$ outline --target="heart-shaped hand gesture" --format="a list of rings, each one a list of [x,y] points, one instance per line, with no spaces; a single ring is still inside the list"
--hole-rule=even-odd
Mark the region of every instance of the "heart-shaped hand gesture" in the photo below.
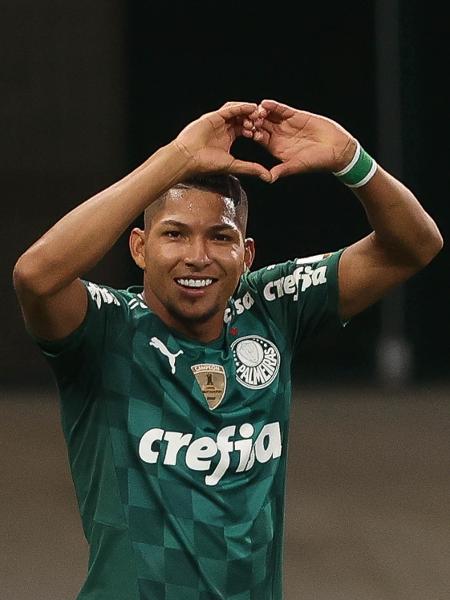
[[[274,100],[266,99],[259,104],[244,102],[227,102],[219,109],[203,115],[183,129],[174,141],[175,145],[189,157],[189,175],[214,171],[257,176],[267,182],[275,182],[279,177],[320,170],[339,171],[351,161],[356,148],[356,140],[338,123],[326,117],[290,107]],[[238,159],[232,155],[231,148],[234,142],[240,136],[248,137],[261,145],[281,162],[269,170],[259,163]]]

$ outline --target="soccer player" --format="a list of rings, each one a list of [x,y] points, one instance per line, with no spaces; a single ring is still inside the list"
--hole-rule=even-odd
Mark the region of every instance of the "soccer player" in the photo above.
[[[27,329],[50,363],[59,390],[63,428],[83,526],[90,549],[88,573],[78,600],[281,600],[282,594],[283,520],[292,356],[299,341],[326,328],[337,328],[428,264],[439,251],[443,241],[436,225],[411,192],[372,159],[353,136],[334,121],[266,99],[259,104],[233,101],[195,120],[133,172],[68,213],[20,257],[14,269],[14,282]],[[279,177],[316,170],[332,173],[353,191],[366,212],[374,232],[350,246],[314,257],[295,258],[251,272],[255,242],[246,236],[247,199],[236,175],[252,175],[272,184]],[[134,228],[129,236],[132,258],[143,271],[143,285],[119,290],[82,279],[140,214],[144,213],[144,229]],[[234,159],[230,148],[238,136],[248,137],[268,150],[279,162],[269,171],[260,164]]]

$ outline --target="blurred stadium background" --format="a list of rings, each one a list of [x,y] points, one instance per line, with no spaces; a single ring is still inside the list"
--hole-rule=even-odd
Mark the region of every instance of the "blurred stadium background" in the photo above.
[[[0,227],[2,246],[0,376],[1,491],[0,496],[0,599],[5,600],[68,600],[74,598],[84,575],[87,556],[66,461],[54,383],[43,358],[25,333],[10,278],[16,258],[59,218],[82,201],[126,174],[191,120],[229,100],[271,98],[329,116],[348,128],[378,161],[412,188],[448,239],[450,220],[449,92],[443,82],[449,69],[449,23],[419,1],[384,0],[304,6],[289,2],[263,8],[259,3],[231,1],[219,7],[204,3],[99,0],[95,3],[3,0],[0,29],[2,47],[0,103],[2,205]],[[339,336],[319,338],[298,351],[290,442],[285,561],[286,600],[445,600],[450,597],[450,384],[449,253],[446,247],[430,266],[383,301],[355,318]],[[245,181],[250,201],[249,233],[257,242],[256,266],[339,248],[365,235],[369,229],[361,205],[333,177],[319,174],[285,179],[270,187],[258,181]],[[98,282],[124,288],[139,281],[139,274],[128,256],[127,233],[89,276]],[[259,149],[240,139],[234,151],[241,157],[270,161]]]

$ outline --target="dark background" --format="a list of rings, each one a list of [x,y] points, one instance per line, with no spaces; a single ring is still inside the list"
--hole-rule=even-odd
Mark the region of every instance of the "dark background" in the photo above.
[[[378,162],[407,184],[438,223],[446,242],[450,232],[449,105],[449,22],[430,2],[385,0],[332,3],[181,2],[161,3],[139,0],[54,1],[2,0],[0,15],[0,171],[1,175],[0,380],[0,596],[2,600],[68,600],[75,597],[86,575],[88,553],[80,522],[62,434],[56,389],[45,361],[24,330],[12,283],[12,270],[18,256],[69,210],[128,173],[160,146],[171,140],[188,122],[230,100],[260,100],[267,97],[334,118],[355,135]],[[447,245],[429,266],[381,302],[359,315],[338,336],[323,336],[298,351],[289,447],[285,554],[286,600],[443,600],[450,595],[449,471],[450,467],[449,339],[450,329],[449,252]],[[250,202],[249,232],[257,241],[256,268],[280,260],[340,248],[369,233],[366,215],[352,193],[327,173],[286,178],[269,187],[258,180],[245,180]],[[126,288],[142,278],[128,254],[128,229],[105,259],[87,276],[100,283]],[[269,160],[257,147],[240,139],[233,151],[244,159]],[[411,360],[407,369],[394,350],[409,348]]]
[[[1,234],[2,245],[1,380],[7,385],[48,385],[51,379],[44,361],[25,333],[12,286],[12,268],[19,255],[67,211],[129,172],[160,146],[171,140],[189,121],[231,99],[258,101],[266,97],[331,117],[350,130],[382,165],[411,187],[447,238],[449,227],[449,94],[443,74],[448,73],[449,23],[419,2],[399,2],[395,44],[389,36],[391,9],[380,19],[381,2],[319,3],[280,3],[264,7],[255,2],[228,2],[222,6],[199,2],[158,3],[145,1],[43,2],[5,2],[0,28],[3,50],[0,100],[2,205]],[[351,243],[370,232],[364,212],[353,194],[328,174],[314,174],[287,178],[270,187],[257,180],[244,180],[250,199],[249,233],[257,242],[256,268],[276,261],[336,249]],[[391,314],[391,322],[401,321],[401,334],[411,346],[413,360],[408,383],[425,383],[449,378],[449,251],[445,247],[436,260],[401,288],[401,311]],[[379,382],[375,353],[383,327],[381,302],[355,318],[345,330],[332,338],[322,337],[300,352],[297,373],[302,380],[350,383],[354,381]],[[127,230],[111,253],[88,276],[102,283],[122,288],[140,281],[141,276],[128,255]],[[234,148],[235,155],[271,163],[257,146],[239,139]],[[380,74],[394,59],[399,62],[391,92]]]

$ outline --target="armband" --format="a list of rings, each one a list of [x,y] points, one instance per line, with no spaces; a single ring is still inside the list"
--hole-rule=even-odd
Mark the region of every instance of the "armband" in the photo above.
[[[357,188],[363,186],[372,178],[376,171],[378,166],[375,160],[363,149],[358,141],[355,153],[349,164],[341,170],[333,173],[342,183],[351,188]]]

